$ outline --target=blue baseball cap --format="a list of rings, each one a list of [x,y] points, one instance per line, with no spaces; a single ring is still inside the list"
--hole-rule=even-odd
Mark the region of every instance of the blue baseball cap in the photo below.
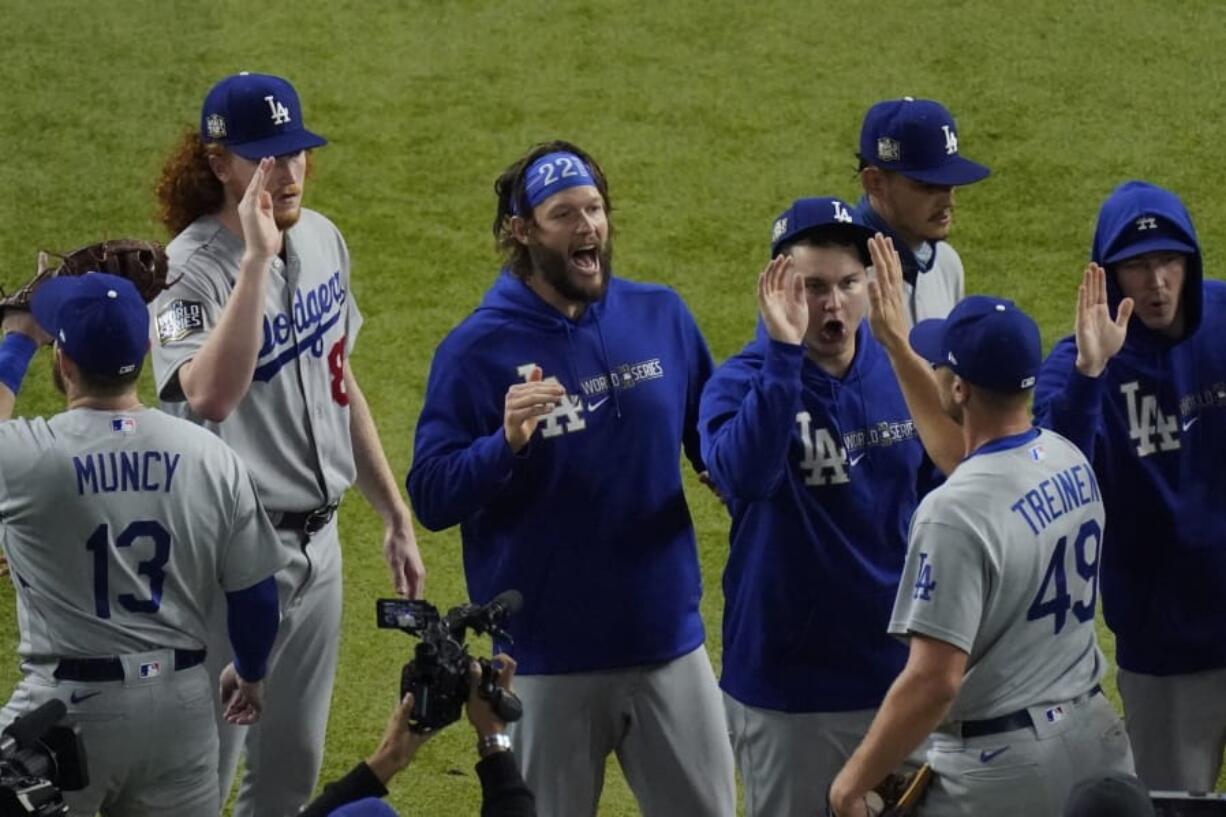
[[[1133,220],[1132,224],[1117,238],[1111,250],[1103,259],[1103,265],[1111,265],[1141,255],[1152,252],[1175,252],[1187,255],[1198,254],[1197,248],[1188,241],[1184,233],[1178,229],[1164,216],[1155,214],[1142,214]]]
[[[865,164],[892,171],[924,183],[945,186],[961,186],[980,181],[990,174],[989,168],[960,156],[955,122],[951,113],[937,101],[905,98],[878,102],[870,108],[865,117],[861,128],[859,157]]]
[[[917,353],[935,367],[947,366],[971,384],[1002,393],[1012,393],[1031,388],[1035,383],[1042,357],[1040,332],[1036,323],[1010,300],[974,294],[957,303],[946,319],[927,319],[915,325],[910,334],[910,344]]]
[[[80,276],[58,276],[45,281],[36,289],[31,305],[33,316],[41,328],[53,337],[65,354],[87,373],[103,376],[119,376],[131,373],[139,367],[149,347],[149,313],[145,303],[133,284],[125,278],[99,272],[90,272]]]
[[[330,817],[399,817],[398,813],[387,803],[377,798],[370,797],[348,803],[330,812]]]
[[[326,145],[328,140],[305,129],[299,97],[293,86],[285,79],[270,75],[243,72],[225,78],[213,86],[206,97],[201,112],[201,136],[204,141],[219,143],[246,159],[255,161],[268,156],[280,156]]]
[[[781,247],[812,231],[818,231],[822,234],[846,239],[857,245],[863,257],[868,259],[868,241],[875,233],[863,224],[853,207],[836,197],[809,197],[795,200],[790,207],[778,216],[773,222],[770,248],[772,257],[777,256]]]

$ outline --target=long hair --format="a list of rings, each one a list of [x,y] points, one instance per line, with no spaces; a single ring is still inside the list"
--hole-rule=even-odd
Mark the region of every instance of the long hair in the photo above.
[[[158,218],[173,238],[201,216],[214,213],[221,209],[225,201],[224,187],[209,165],[209,157],[223,154],[225,149],[216,143],[204,143],[195,127],[188,127],[183,132],[178,143],[164,165],[155,187],[155,195],[158,202]]]
[[[496,249],[504,262],[518,278],[525,279],[531,275],[532,263],[527,247],[515,239],[511,227],[511,217],[518,214],[530,224],[534,224],[532,209],[526,197],[525,171],[539,158],[549,153],[563,151],[575,154],[586,163],[604,202],[606,213],[611,214],[613,208],[605,175],[602,169],[593,157],[574,144],[563,140],[555,140],[534,145],[527,153],[507,167],[499,176],[494,185],[497,201],[496,213],[492,226]],[[610,237],[612,234],[612,225],[610,220]]]

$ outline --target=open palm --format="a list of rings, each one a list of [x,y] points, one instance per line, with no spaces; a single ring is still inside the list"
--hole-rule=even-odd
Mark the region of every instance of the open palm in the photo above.
[[[1134,303],[1131,298],[1125,298],[1120,302],[1116,317],[1112,320],[1108,302],[1105,270],[1096,263],[1090,263],[1083,274],[1083,281],[1079,287],[1075,331],[1078,354],[1076,364],[1078,371],[1088,376],[1097,377],[1105,368],[1110,359],[1119,352],[1125,342],[1128,322],[1132,314]]]
[[[790,257],[781,255],[772,260],[761,273],[758,280],[758,299],[760,312],[770,337],[776,341],[794,344],[802,343],[808,327],[809,311],[804,289],[804,280],[794,268]]]

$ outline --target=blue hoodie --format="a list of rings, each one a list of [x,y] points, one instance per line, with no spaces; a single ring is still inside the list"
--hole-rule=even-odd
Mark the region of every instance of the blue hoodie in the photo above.
[[[1226,666],[1226,453],[1226,283],[1204,280],[1201,255],[1192,220],[1178,197],[1153,185],[1135,181],[1117,187],[1100,210],[1092,257],[1098,264],[1138,238],[1141,228],[1158,226],[1198,250],[1188,257],[1182,298],[1187,330],[1175,341],[1146,328],[1135,314],[1128,326],[1126,343],[1099,378],[1088,378],[1075,371],[1076,343],[1072,336],[1059,341],[1042,367],[1035,393],[1036,421],[1074,441],[1093,462],[1102,490],[1107,520],[1100,571],[1105,619],[1116,635],[1117,661],[1125,670],[1156,675],[1180,674]],[[1110,269],[1107,278],[1112,315],[1123,296]]]
[[[510,619],[511,653],[524,674],[592,671],[668,660],[696,649],[705,638],[699,610],[701,583],[694,532],[682,486],[679,464],[683,445],[695,469],[702,470],[696,425],[699,395],[713,368],[710,354],[694,320],[679,297],[667,288],[612,279],[606,296],[571,322],[511,274],[503,271],[477,310],[445,338],[436,352],[417,429],[413,464],[405,483],[419,521],[433,531],[460,524],[469,596],[479,604],[512,587],[523,593],[523,608]],[[534,363],[566,387],[567,401],[539,424],[527,447],[513,455],[503,433],[504,398],[510,385],[523,381]]]
[[[746,705],[791,712],[844,711],[877,707],[907,658],[907,646],[886,633],[906,552],[908,526],[917,502],[917,484],[925,458],[909,412],[885,354],[863,321],[857,331],[855,358],[843,378],[832,377],[806,358],[803,347],[771,340],[760,323],[756,339],[718,369],[703,393],[699,420],[704,458],[732,513],[730,557],[724,574],[723,690]]]

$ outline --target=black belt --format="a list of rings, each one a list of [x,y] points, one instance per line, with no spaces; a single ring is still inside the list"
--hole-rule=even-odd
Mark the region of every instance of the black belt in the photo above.
[[[56,679],[81,682],[123,681],[125,676],[122,660],[116,657],[105,658],[66,658],[59,661],[53,675]],[[192,650],[174,649],[174,669],[178,671],[188,669],[204,662],[206,655],[206,650]]]
[[[339,503],[331,503],[331,504],[307,511],[293,511],[280,513],[279,517],[274,515],[275,520],[274,527],[279,530],[291,531],[307,535],[312,535],[323,529],[330,522],[338,507]]]
[[[960,729],[961,737],[965,739],[996,734],[1028,728],[1034,725],[1029,710],[1023,709],[999,717],[981,720],[963,721]],[[1071,700],[1072,705],[1077,705],[1102,692],[1101,686],[1096,684],[1089,692]]]

